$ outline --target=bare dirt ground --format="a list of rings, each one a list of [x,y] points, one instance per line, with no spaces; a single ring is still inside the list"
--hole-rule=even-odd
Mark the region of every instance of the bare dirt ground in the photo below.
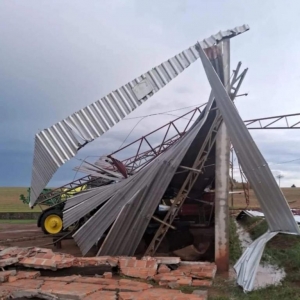
[[[76,256],[82,256],[80,250],[73,239],[62,240],[62,249],[57,249],[53,244],[53,239],[49,236],[45,235],[35,224],[0,224],[0,245],[12,246],[25,247],[40,247],[52,249],[55,252],[62,252],[70,254]],[[96,249],[92,249],[87,256],[94,256],[96,253]]]

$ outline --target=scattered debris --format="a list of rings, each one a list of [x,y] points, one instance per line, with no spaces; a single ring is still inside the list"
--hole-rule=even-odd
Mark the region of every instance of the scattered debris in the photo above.
[[[192,245],[185,247],[185,248],[174,251],[174,254],[178,256],[182,259],[188,261],[196,261],[200,259],[202,253],[196,249],[197,248],[193,245]]]
[[[152,279],[155,274],[157,273],[158,265],[158,264],[155,258],[147,257],[143,258],[140,260],[138,260],[134,257],[120,257],[119,262],[120,270],[121,274],[132,277],[140,278],[145,279]]]
[[[186,241],[168,251],[189,262],[171,262],[153,257],[170,229],[180,232],[179,228],[189,228],[193,225],[210,227],[221,219],[222,212],[214,219],[214,202],[204,201],[204,192],[209,192],[214,182],[219,180],[217,162],[218,152],[217,133],[226,138],[219,129],[222,123],[226,126],[228,134],[236,153],[262,208],[270,230],[250,245],[234,267],[238,275],[237,282],[247,291],[251,291],[265,244],[279,232],[300,235],[299,225],[300,217],[293,215],[270,170],[233,103],[247,70],[239,74],[240,63],[230,80],[224,70],[230,70],[229,57],[229,44],[223,47],[229,39],[248,30],[249,26],[245,25],[215,35],[191,47],[117,90],[36,135],[30,201],[30,208],[40,201],[40,194],[58,168],[73,157],[85,145],[99,137],[152,96],[200,57],[212,90],[211,96],[205,108],[184,134],[177,131],[181,137],[169,145],[144,168],[140,168],[139,172],[128,172],[125,165],[111,156],[105,159],[106,165],[83,167],[90,174],[84,179],[76,180],[81,192],[68,199],[64,205],[54,206],[42,213],[42,228],[45,232],[58,234],[76,224],[75,229],[66,233],[72,236],[84,256],[96,245],[98,258],[80,258],[39,248],[11,249],[12,256],[6,248],[0,254],[0,267],[15,266],[56,271],[65,268],[107,265],[118,268],[122,276],[156,281],[159,285],[173,288],[173,292],[168,292],[168,298],[179,299],[186,297],[202,298],[203,295],[179,296],[175,288],[182,286],[210,286],[216,271],[215,264],[197,262],[213,243],[201,240]],[[44,280],[40,278],[32,279],[20,279],[16,273],[10,281],[11,274],[3,273],[3,284],[16,290],[20,298],[20,288],[26,286],[25,295],[32,297],[37,295],[48,299],[64,298],[81,299],[100,297],[104,291],[115,291],[110,297],[116,297],[120,299],[161,298],[165,291],[157,291],[150,286],[146,290],[139,287],[122,287],[123,280],[115,280],[112,273],[106,272],[103,278],[75,278],[74,282]],[[216,254],[216,262],[220,257],[228,262],[228,238],[221,225],[215,233],[222,233],[225,237],[216,238],[214,245],[218,254],[222,244],[227,250],[226,256]],[[65,200],[67,190],[60,188],[50,192],[50,198],[44,194],[44,201],[57,196],[61,202]],[[221,199],[224,204],[228,192],[226,188],[216,189],[216,199]],[[141,259],[133,258],[142,242],[146,248]],[[199,202],[204,212],[204,221],[200,222]],[[147,244],[143,240],[150,230],[152,238]],[[75,189],[72,182],[66,186],[71,186],[72,196]],[[226,182],[227,171],[221,180]],[[164,201],[169,203],[161,211]],[[94,176],[101,180],[96,185]],[[63,237],[55,241],[58,246]],[[177,191],[170,194],[170,188]],[[206,204],[210,210],[204,210]],[[221,202],[215,201],[216,207]],[[132,286],[132,282],[126,284]]]
[[[3,283],[8,281],[11,276],[15,276],[16,274],[16,270],[10,270],[6,271],[1,271],[0,274],[0,283]]]
[[[171,270],[168,266],[164,264],[160,264],[159,268],[158,269],[158,273],[160,274],[164,273],[168,273],[172,271]]]
[[[244,210],[240,212],[236,218],[237,220],[241,220],[247,217],[260,217],[264,218],[265,216],[263,212],[256,210]],[[295,221],[299,224],[300,224],[300,218],[299,211],[294,209],[291,209],[291,211],[294,217]]]
[[[184,294],[179,290],[181,286],[206,287],[211,285],[216,272],[216,267],[214,263],[204,262],[181,262],[179,257],[143,257],[139,260],[135,257],[101,257],[81,258],[62,253],[54,253],[48,249],[34,247],[28,248],[9,247],[4,249],[0,252],[0,260],[13,260],[15,269],[0,271],[0,299],[19,298],[60,299],[82,299],[86,300],[99,299],[148,299],[152,298],[161,299],[172,299],[176,300],[183,299],[207,299],[207,293]],[[74,265],[83,268],[103,264],[109,264],[114,268],[112,272],[106,272],[101,276],[86,277],[78,275],[54,277],[44,276],[38,271],[32,271],[27,269],[48,269],[55,271],[61,268],[69,268]],[[158,285],[165,288],[155,288],[151,283],[150,279],[155,281]],[[128,279],[120,278],[124,274]],[[18,270],[25,267],[27,270]]]
[[[279,266],[272,265],[268,263],[260,263],[257,269],[257,272],[254,279],[253,290],[261,288],[266,287],[269,285],[275,285],[279,284],[283,280],[286,275],[284,269],[277,267]],[[250,236],[249,232],[244,229],[238,222],[236,222],[237,232],[242,247],[244,252],[249,246],[250,246],[253,241]]]

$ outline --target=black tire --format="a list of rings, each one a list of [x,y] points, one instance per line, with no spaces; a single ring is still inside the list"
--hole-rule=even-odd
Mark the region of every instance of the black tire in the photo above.
[[[46,234],[54,234],[47,231],[45,223],[47,218],[51,215],[56,215],[60,217],[62,221],[63,217],[63,216],[62,212],[56,209],[51,209],[42,213],[41,220],[41,227],[42,231]],[[56,234],[63,231],[63,226],[60,231],[55,233]]]

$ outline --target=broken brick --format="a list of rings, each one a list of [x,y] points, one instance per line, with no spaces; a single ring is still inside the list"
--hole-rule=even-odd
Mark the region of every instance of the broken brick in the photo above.
[[[186,277],[187,276],[183,275],[172,274],[172,272],[168,273],[164,273],[155,275],[154,278],[155,281],[163,281],[176,282],[176,281]]]
[[[56,271],[56,263],[52,260],[48,259],[44,259],[31,257],[28,257],[21,260],[20,263],[21,264],[25,266],[30,268],[43,269],[50,269]]]
[[[63,287],[67,285],[67,282],[53,281],[45,281],[41,287],[40,286],[40,290],[48,292],[52,292],[52,290],[55,290],[65,288]]]
[[[74,258],[64,258],[60,260],[56,260],[55,263],[56,261],[56,267],[59,269],[65,268],[69,268],[73,266]]]
[[[199,279],[202,278],[214,278],[216,273],[217,268],[215,264],[214,263],[200,262],[182,262],[179,266],[177,270],[179,270],[183,272],[188,276]]]
[[[3,284],[1,285],[0,286],[0,298],[1,300],[4,299],[9,299],[10,296],[13,291],[17,289],[17,288],[9,286],[7,286]]]
[[[119,259],[116,257],[112,257],[108,256],[106,259],[107,263],[112,267],[114,267],[118,266]]]
[[[137,292],[138,291],[142,291],[147,289],[152,288],[152,285],[142,282],[134,281],[126,279],[123,279],[119,280],[119,290],[122,291],[133,291]]]
[[[116,291],[97,291],[83,298],[85,300],[116,300],[117,298]]]
[[[69,283],[74,281],[81,276],[76,275],[72,275],[70,276],[54,277],[41,277],[40,279],[47,281],[58,281],[65,282]]]
[[[151,257],[144,257],[140,260],[138,260],[134,257],[120,257],[119,262],[120,270],[121,274],[131,277],[139,278],[144,279],[150,279],[156,274],[157,270],[157,263],[155,259]]]
[[[192,286],[205,286],[207,287],[212,285],[212,281],[208,280],[193,280],[192,282]]]
[[[117,265],[115,261],[116,260],[111,257],[105,256],[102,256],[98,257],[76,257],[73,262],[73,266],[78,267],[86,267],[95,266],[106,265],[115,266]]]
[[[102,288],[95,284],[75,283],[71,283],[63,286],[61,286],[52,290],[51,293],[52,294],[60,298],[71,299],[77,299],[79,300],[91,294],[100,290]]]
[[[12,265],[19,262],[18,258],[4,258],[6,259],[1,259],[0,262],[0,266],[1,268]]]
[[[169,285],[167,284],[171,282],[166,281],[160,281],[158,282],[159,286],[166,287]],[[173,281],[172,283],[174,283]]]
[[[180,257],[154,257],[154,258],[157,262],[159,264],[167,264],[165,265],[174,264],[179,264],[181,261]]]
[[[177,284],[181,286],[190,286],[192,282],[192,278],[188,277],[186,278],[182,278],[178,280],[177,279]]]
[[[14,282],[21,279],[35,279],[39,277],[40,276],[40,272],[36,271],[19,271],[19,272],[14,275],[16,276],[10,276],[8,280],[10,282]]]
[[[183,294],[178,290],[172,290],[157,288],[153,289],[150,289],[145,291],[139,292],[120,292],[119,295],[119,300],[139,300],[144,299],[169,300],[188,300],[191,295]]]
[[[48,259],[53,259],[55,255],[52,251],[50,252],[42,252],[38,253],[33,257],[37,258]]]
[[[118,283],[118,281],[114,279],[101,278],[93,277],[80,277],[80,276],[73,281],[76,283],[85,283],[92,284],[105,285],[109,285]]]
[[[8,281],[10,276],[12,276],[16,275],[16,270],[10,270],[8,271],[0,271],[0,283],[3,283]]]
[[[0,245],[0,252],[1,252],[7,248],[7,246]],[[0,254],[1,254],[1,253]]]
[[[104,272],[103,277],[107,279],[112,279],[112,272]]]
[[[32,248],[27,248],[13,247],[9,247],[5,249],[3,249],[0,253],[0,257],[1,259],[17,257],[21,255],[22,254],[24,255],[28,253],[28,251]]]
[[[161,264],[160,266],[159,264],[158,273],[160,274],[165,273],[169,273],[171,271],[170,268],[168,268],[165,264]]]
[[[135,267],[136,258],[134,257],[121,257],[119,260],[119,266],[120,268],[127,267]]]
[[[11,296],[14,299],[23,299],[27,298],[44,299],[54,299],[53,295],[49,293],[34,289],[24,289],[20,290],[16,290],[12,291]]]
[[[35,279],[21,279],[14,282],[8,283],[6,283],[6,286],[11,287],[22,288],[26,287],[26,289],[38,289],[42,286],[44,282],[43,280]]]
[[[155,268],[157,271],[158,263],[157,265],[157,260],[155,258],[151,257],[143,257],[141,261],[145,261],[147,262],[146,265],[147,268]]]

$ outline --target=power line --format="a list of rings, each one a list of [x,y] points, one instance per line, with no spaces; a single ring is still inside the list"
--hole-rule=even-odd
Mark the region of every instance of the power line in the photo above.
[[[277,165],[293,162],[296,161],[299,161],[300,159],[300,158],[296,158],[298,159],[295,159],[283,162],[279,163],[273,163]]]
[[[118,150],[121,148],[128,138],[133,131],[141,121],[145,118],[147,118],[145,117],[147,116],[143,117],[139,120],[138,121],[133,127],[123,141],[119,147]]]
[[[191,105],[193,106],[189,106],[177,109],[172,110],[159,113],[151,114],[143,116],[138,117],[134,117],[125,119],[123,120],[136,119],[140,119],[133,127],[125,138],[122,142],[118,149],[119,150],[124,144],[130,135],[140,122],[144,119],[151,116],[160,115],[168,115],[174,117],[181,117],[173,114],[168,114],[171,112],[177,111],[193,107],[197,106],[199,105]],[[188,118],[184,118],[183,116],[183,120],[184,119],[190,120]],[[200,107],[204,105],[206,104],[202,104]]]
[[[168,113],[176,111],[183,110],[189,108],[199,106],[197,105],[191,105],[193,106],[189,106],[176,109],[163,112],[159,113],[155,113],[142,116],[127,118],[123,120],[127,120],[136,119],[143,118],[151,116],[159,115]],[[206,104],[207,103],[200,105],[202,106]]]

